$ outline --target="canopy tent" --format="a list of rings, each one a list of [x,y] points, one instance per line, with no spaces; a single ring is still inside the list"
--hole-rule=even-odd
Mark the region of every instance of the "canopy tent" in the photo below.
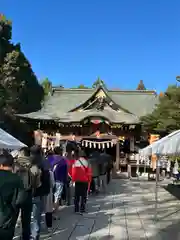
[[[177,133],[173,135],[165,141],[164,142],[163,144],[159,144],[156,154],[160,156],[162,155],[171,156],[179,156],[180,154],[180,131],[178,132]]]
[[[6,132],[0,128],[0,149],[16,150],[20,150],[22,147],[26,147],[26,145],[21,142],[17,139],[15,138],[11,135]]]
[[[151,156],[155,154],[158,155],[166,155],[165,153],[165,149],[168,150],[168,147],[166,148],[163,147],[166,146],[171,145],[170,142],[178,136],[179,142],[180,144],[180,130],[177,130],[168,135],[162,138],[155,142],[154,142],[150,145],[140,150],[139,153],[142,156]],[[161,153],[163,153],[162,150],[164,149],[164,154]],[[180,151],[180,146],[179,149]]]
[[[180,130],[177,130],[175,131],[163,138],[155,142],[154,142],[150,145],[140,150],[139,153],[142,156],[150,156],[155,155],[159,156],[164,155],[176,155],[180,154]],[[157,163],[156,172],[156,178],[155,197],[155,219],[157,222],[157,218],[158,200],[158,189],[159,171],[159,164],[158,164]],[[159,160],[158,162],[159,163]]]

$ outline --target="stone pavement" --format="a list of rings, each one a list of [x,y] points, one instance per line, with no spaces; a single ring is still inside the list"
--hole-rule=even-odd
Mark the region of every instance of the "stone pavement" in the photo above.
[[[105,240],[109,239],[116,240],[143,240],[147,239],[152,240],[167,240],[171,239],[176,240],[180,239],[180,222],[179,218],[180,214],[180,202],[161,187],[158,190],[159,194],[158,211],[158,215],[159,221],[155,223],[154,220],[154,206],[155,208],[154,198],[155,182],[132,180],[124,180],[113,180],[109,186],[106,194],[95,197],[90,197],[88,203],[88,214],[84,214],[83,216],[75,215],[73,212],[73,207],[65,207],[60,210],[60,220],[54,223],[54,226],[52,234],[48,235],[42,233],[41,239],[46,240],[92,240]]]

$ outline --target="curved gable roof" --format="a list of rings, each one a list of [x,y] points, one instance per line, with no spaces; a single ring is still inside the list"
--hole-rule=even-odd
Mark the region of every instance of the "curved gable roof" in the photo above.
[[[62,118],[65,114],[83,106],[83,104],[87,102],[101,90],[103,90],[104,94],[116,104],[124,113],[129,113],[135,116],[140,117],[149,114],[153,111],[155,107],[158,102],[158,96],[155,91],[142,91],[138,90],[132,91],[110,90],[105,89],[105,88],[101,86],[96,89],[71,89],[53,88],[53,92],[51,96],[48,97],[43,106],[41,110],[31,113],[18,115],[25,118],[38,119],[42,119],[46,120]],[[120,117],[120,112],[119,115]]]
[[[131,113],[131,112],[127,111],[129,110],[125,108],[118,104],[117,103],[109,94],[107,89],[104,86],[100,85],[93,91],[93,92],[91,96],[86,100],[82,103],[78,105],[78,106],[74,108],[69,111],[70,112],[78,111],[79,109],[83,109],[83,107],[87,104],[88,104],[89,101],[95,97],[98,98],[100,97],[105,98],[103,97],[107,98],[107,99],[109,103],[111,102],[117,110],[123,110],[124,112]]]

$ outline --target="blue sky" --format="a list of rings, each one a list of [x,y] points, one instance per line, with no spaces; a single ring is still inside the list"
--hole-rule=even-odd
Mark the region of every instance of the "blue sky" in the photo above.
[[[21,43],[23,50],[30,61],[34,71],[40,80],[46,76],[52,81],[54,85],[62,84],[66,87],[75,86],[82,83],[90,86],[99,75],[107,84],[109,88],[131,89],[135,89],[140,79],[143,79],[146,88],[161,91],[165,90],[168,84],[175,83],[175,79],[176,75],[180,75],[180,20],[179,16],[180,0],[88,0],[33,0],[29,1],[21,0],[1,0],[0,9],[5,15],[13,21],[13,41]]]

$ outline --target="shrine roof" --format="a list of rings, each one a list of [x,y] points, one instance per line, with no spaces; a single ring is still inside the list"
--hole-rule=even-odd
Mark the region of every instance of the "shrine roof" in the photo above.
[[[121,122],[125,121],[130,123],[137,122],[140,117],[152,112],[158,102],[158,97],[155,91],[140,90],[130,91],[112,90],[108,90],[101,86],[96,89],[73,89],[53,88],[52,94],[47,98],[43,105],[42,109],[36,112],[24,114],[19,114],[20,117],[26,118],[48,120],[58,120],[63,122],[74,121],[79,121],[88,116],[101,116],[111,120],[115,122]],[[96,94],[100,93],[100,91],[107,95],[113,102],[119,106],[119,111],[115,111],[109,108],[106,108],[102,111],[98,111],[94,109],[79,111],[75,111],[76,108],[80,108],[83,104],[87,102]]]

